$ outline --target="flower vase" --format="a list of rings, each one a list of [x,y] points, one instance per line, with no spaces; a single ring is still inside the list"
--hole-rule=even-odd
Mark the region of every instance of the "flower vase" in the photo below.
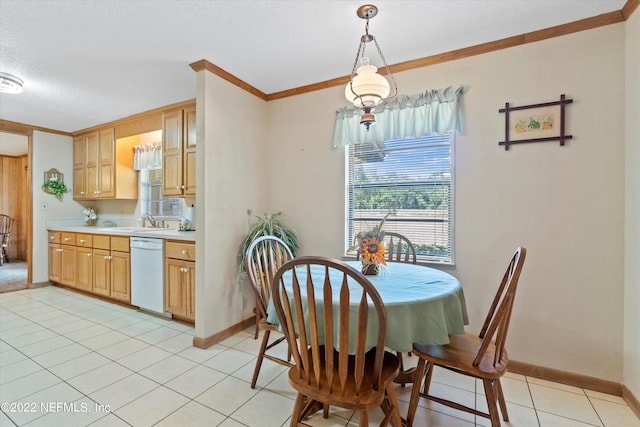
[[[363,262],[362,266],[361,271],[364,275],[376,275],[378,274],[380,269],[379,264],[374,263],[370,263],[364,264]]]

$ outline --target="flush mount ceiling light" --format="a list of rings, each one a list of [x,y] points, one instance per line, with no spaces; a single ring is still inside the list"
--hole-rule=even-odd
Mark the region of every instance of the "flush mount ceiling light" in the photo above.
[[[23,92],[23,81],[20,79],[10,74],[0,72],[0,92],[5,93],[18,94]]]
[[[375,37],[369,33],[369,20],[377,15],[379,9],[373,5],[363,5],[357,9],[357,16],[366,21],[365,28],[365,33],[361,38],[353,66],[349,83],[345,86],[345,98],[363,111],[360,122],[368,131],[371,125],[375,123],[375,118],[373,114],[374,108],[385,99],[396,97],[397,91],[397,85]],[[385,69],[387,77],[377,73],[378,68],[370,64],[369,57],[365,56],[366,44],[373,41]],[[390,96],[392,83],[394,93]]]

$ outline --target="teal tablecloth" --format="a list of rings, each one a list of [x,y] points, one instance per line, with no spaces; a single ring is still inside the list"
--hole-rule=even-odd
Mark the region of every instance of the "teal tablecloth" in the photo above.
[[[449,334],[464,334],[464,325],[469,324],[462,287],[456,278],[442,271],[418,265],[399,263],[389,263],[378,276],[366,276],[375,286],[382,298],[387,312],[387,326],[386,345],[393,350],[404,352],[411,351],[413,342],[432,344],[445,344],[449,342]],[[324,275],[324,267],[316,266],[311,273],[315,283],[322,287]],[[278,324],[276,312],[271,301],[268,307],[268,322]],[[301,284],[306,281],[306,270],[299,267],[296,271]],[[338,292],[342,274],[336,271],[336,280],[331,281],[337,285],[334,292]],[[346,262],[356,269],[360,269],[360,262]],[[283,276],[285,282],[291,279],[291,272]],[[360,294],[352,296],[357,300]],[[316,297],[323,294],[316,292]]]

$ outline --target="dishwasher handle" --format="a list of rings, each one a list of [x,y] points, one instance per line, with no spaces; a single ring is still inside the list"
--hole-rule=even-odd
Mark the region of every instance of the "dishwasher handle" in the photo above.
[[[163,250],[164,239],[131,239],[130,244],[130,249],[156,250]]]

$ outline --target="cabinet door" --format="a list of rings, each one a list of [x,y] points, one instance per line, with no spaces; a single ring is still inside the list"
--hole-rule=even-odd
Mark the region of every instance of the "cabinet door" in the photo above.
[[[185,267],[189,270],[185,273],[186,277],[185,277],[187,284],[186,286],[188,291],[188,301],[186,317],[191,320],[195,320],[195,263],[189,262],[189,267]]]
[[[131,298],[130,267],[130,258],[129,253],[113,251],[111,254],[111,297],[115,299],[129,303]]]
[[[186,281],[184,276],[188,274],[187,262],[171,259],[166,259],[165,266],[166,271],[165,278],[165,310],[175,315],[183,318],[187,316],[187,311],[188,301]]]
[[[184,144],[183,173],[184,195],[196,195],[196,109],[194,105],[193,107],[184,110]]]
[[[73,157],[74,161],[73,174],[73,198],[76,200],[81,200],[86,198],[86,140],[85,136],[80,136],[73,139]]]
[[[91,248],[77,247],[76,252],[76,288],[87,291],[92,291],[93,277],[93,251]]]
[[[61,249],[59,244],[51,244],[51,242],[48,246],[48,274],[49,280],[53,282],[60,283],[61,271]]]
[[[99,198],[115,198],[115,149],[114,128],[99,130]]]
[[[111,290],[111,274],[110,251],[99,249],[93,249],[93,285],[92,289],[94,293],[100,294],[106,296],[110,296]]]
[[[86,199],[96,199],[99,195],[99,142],[98,133],[94,132],[86,136]]]
[[[76,246],[62,245],[60,249],[61,259],[61,268],[60,283],[73,287],[76,287]]]
[[[178,110],[164,113],[163,118],[163,194],[167,196],[183,195],[183,180],[182,159],[183,119],[182,110]]]

